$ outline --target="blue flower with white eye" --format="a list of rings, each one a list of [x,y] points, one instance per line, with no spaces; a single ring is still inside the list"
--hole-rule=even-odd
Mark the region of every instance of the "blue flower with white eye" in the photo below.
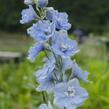
[[[53,44],[52,43],[52,48],[55,54],[62,56],[63,58],[67,58],[74,55],[79,51],[77,46],[77,42],[68,38],[67,36],[67,32],[65,31],[60,31],[55,35],[53,36],[57,38],[54,38],[55,40]]]
[[[40,8],[41,7],[42,8],[47,6],[48,4],[48,0],[38,0],[38,4]]]
[[[34,61],[37,56],[40,52],[44,50],[44,45],[41,43],[37,43],[33,45],[29,50],[28,55],[28,59],[32,61]]]
[[[39,84],[39,88],[38,86],[37,91],[51,91],[54,87],[55,84],[53,83],[55,82],[54,73],[53,74],[55,67],[55,62],[56,61],[52,60],[52,57],[51,60],[47,60],[43,68],[43,69],[40,70],[36,72],[37,81]]]
[[[53,109],[51,103],[49,101],[48,105],[46,104],[41,104],[39,108],[40,109]]]
[[[59,11],[52,9],[54,8],[47,8],[46,18],[54,22],[55,22],[57,30],[58,29],[62,29],[69,30],[71,27],[71,25],[72,24],[68,23],[68,17],[67,13],[63,12],[57,12]]]
[[[79,78],[87,82],[89,82],[88,79],[88,74],[90,74],[86,71],[84,71],[76,64],[78,63],[74,62],[73,61],[72,66],[73,77]]]
[[[28,5],[32,5],[33,4],[33,0],[24,0],[24,4]]]
[[[51,21],[45,20],[41,20],[39,21],[35,24],[33,24],[33,26],[28,29],[27,32],[31,37],[40,42],[42,42],[46,41],[51,37],[52,37],[55,31],[55,27],[54,23],[49,22]]]
[[[55,95],[54,104],[56,104],[59,108],[63,108],[66,107],[68,109],[75,109],[79,106],[88,98],[88,94],[86,90],[84,88],[80,87],[79,82],[77,79],[73,79],[67,82],[63,82],[56,85],[54,89],[54,97]]]
[[[28,9],[25,9],[21,12],[22,18],[20,21],[21,24],[23,24],[31,22],[31,21],[36,19],[37,17],[37,15],[35,11],[31,5],[30,4]]]

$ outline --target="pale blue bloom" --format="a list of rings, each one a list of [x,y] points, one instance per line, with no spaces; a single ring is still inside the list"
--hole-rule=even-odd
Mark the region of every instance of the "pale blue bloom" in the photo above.
[[[48,71],[48,74],[44,75],[42,74],[40,78],[41,79],[38,79],[39,86],[38,86],[36,90],[40,92],[41,91],[45,91],[49,92],[52,91],[55,85],[55,81],[53,77],[53,71],[51,72]]]
[[[77,79],[73,79],[67,82],[63,82],[56,85],[54,89],[54,97],[55,95],[54,104],[56,104],[59,108],[63,108],[66,107],[68,109],[75,109],[79,106],[88,98],[88,94],[86,90],[84,88],[80,87],[79,82]]]
[[[88,76],[88,72],[82,70],[75,62],[71,60],[71,56],[73,56],[79,51],[78,48],[77,42],[68,38],[67,30],[71,29],[71,25],[68,21],[68,17],[67,13],[63,12],[59,12],[53,8],[51,7],[46,7],[48,4],[48,0],[24,0],[24,4],[28,5],[29,9],[24,9],[21,14],[22,15],[22,19],[20,21],[21,24],[28,23],[32,21],[36,21],[35,22],[31,27],[27,29],[27,32],[37,43],[33,45],[34,46],[29,49],[28,58],[32,61],[34,61],[38,54],[42,51],[47,51],[47,57],[44,61],[44,65],[42,69],[39,69],[36,73],[36,79],[39,86],[35,89],[39,92],[44,91],[50,92],[54,92],[54,104],[61,109],[75,109],[79,106],[88,98],[88,94],[86,90],[84,88],[80,87],[79,83],[78,78],[80,78],[85,81],[87,81]],[[53,109],[51,104],[49,101],[48,104],[41,104],[39,108],[40,109]],[[40,15],[40,20],[39,17],[32,6],[33,4],[37,9],[37,10],[41,16]],[[41,15],[42,12],[43,11],[44,11],[46,15]],[[72,70],[71,73],[70,73],[66,71],[69,71]],[[70,74],[69,76],[68,73]]]
[[[65,72],[67,69],[72,69],[72,71],[70,75],[70,78],[79,78],[87,82],[89,82],[88,78],[88,74],[90,74],[86,71],[83,71],[78,65],[75,61],[73,61],[69,58],[63,58],[62,61],[62,70],[64,75],[66,75]],[[68,79],[68,78],[67,77],[67,79]]]
[[[54,22],[55,22],[57,30],[58,29],[63,29],[67,30],[71,28],[71,24],[69,23],[68,22],[68,17],[67,13],[63,12],[57,12],[59,11],[52,9],[54,8],[47,8],[47,11],[46,18]]]
[[[71,69],[72,68],[71,62],[72,63],[72,60],[70,58],[63,58],[56,55],[56,58],[53,55],[50,56],[49,59],[44,59],[45,62],[47,63],[45,65],[48,65],[49,66],[50,65],[52,67],[52,66],[55,67],[54,70],[55,71],[55,76],[53,76],[54,79],[58,81],[61,81],[61,77],[62,75],[60,75],[60,70],[63,75],[63,79],[65,81],[67,80],[67,76],[65,75],[65,72],[67,69]],[[58,61],[58,65],[57,65],[56,61]],[[59,64],[60,64],[60,67],[59,67]],[[56,59],[56,58],[58,58]],[[54,65],[54,66],[53,65]],[[46,66],[45,66],[46,67]]]
[[[48,105],[46,104],[41,104],[39,108],[40,109],[53,109],[51,103],[49,101]]]
[[[39,7],[43,7],[42,8],[47,6],[48,4],[48,0],[38,0],[38,3]]]
[[[38,89],[37,87],[37,91],[51,91],[54,87],[54,80],[55,82],[54,78],[55,80],[53,72],[55,67],[55,60],[52,60],[52,57],[51,60],[46,60],[46,62],[43,68],[37,71],[36,73],[37,81],[39,84]]]
[[[35,11],[31,5],[29,5],[29,8],[25,9],[23,9],[21,13],[22,17],[22,19],[20,21],[21,24],[23,24],[31,22],[31,21],[36,19],[37,17],[37,15]]]
[[[38,70],[36,73],[37,81],[40,82],[40,80],[46,77],[46,75],[51,74],[52,71],[54,70],[56,62],[55,61],[53,57],[52,59],[52,55],[50,58],[45,60],[45,63],[42,69]]]
[[[33,45],[29,50],[28,54],[28,58],[29,60],[34,61],[37,56],[40,52],[44,50],[44,47],[42,43],[37,43]]]
[[[81,79],[87,82],[89,82],[88,79],[88,74],[90,74],[86,71],[84,71],[76,64],[78,63],[74,62],[73,61],[72,66],[73,77],[76,77]]]
[[[28,29],[27,32],[31,37],[38,41],[43,42],[47,40],[51,37],[52,37],[55,31],[55,27],[54,23],[49,22],[51,21],[45,20],[41,20],[39,21],[35,24],[33,24],[33,26]]]
[[[52,48],[55,54],[59,55],[65,58],[67,58],[74,55],[79,51],[77,46],[77,42],[68,38],[67,33],[66,31],[60,31],[53,37],[57,37],[53,39],[55,39],[55,40],[52,46]]]
[[[33,0],[24,0],[24,4],[28,5],[32,5],[33,4]]]
[[[45,65],[47,65],[55,68],[52,70],[54,70],[53,75],[53,79],[56,81],[61,81],[60,72],[61,68],[60,70],[61,66],[59,68],[59,63],[58,63],[58,66],[57,64],[57,60],[59,62],[59,59],[60,61],[60,57],[56,55],[55,54],[55,58],[54,55],[50,55],[49,60],[48,58],[45,62],[47,63]],[[61,63],[60,62],[60,64],[61,64]],[[45,66],[45,67],[46,67],[47,66]],[[63,68],[62,67],[62,69],[63,69]],[[63,73],[63,72],[62,71],[62,73]],[[55,73],[55,74],[54,75],[54,73]],[[63,76],[64,76],[64,75],[63,74]]]

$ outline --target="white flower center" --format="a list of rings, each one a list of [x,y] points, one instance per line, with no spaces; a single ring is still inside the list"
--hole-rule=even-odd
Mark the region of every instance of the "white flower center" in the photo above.
[[[68,91],[67,89],[66,95],[71,97],[75,96],[76,91],[75,91],[74,87],[68,87]]]
[[[61,43],[61,49],[63,52],[67,50],[69,47],[67,44]]]

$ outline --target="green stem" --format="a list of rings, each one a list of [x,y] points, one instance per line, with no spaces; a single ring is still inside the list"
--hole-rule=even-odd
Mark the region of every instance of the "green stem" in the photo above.
[[[59,81],[55,70],[54,71],[54,75],[56,79],[56,81]]]
[[[47,104],[48,104],[47,95],[44,91],[42,93],[43,101]]]
[[[45,49],[44,51],[45,55],[49,60],[49,57]]]
[[[60,74],[60,78],[62,82],[63,80],[63,78],[62,67],[56,56],[54,52],[52,51],[53,54],[55,58],[57,67],[59,68]],[[59,63],[58,64],[58,62],[59,62]]]
[[[62,81],[63,81],[63,77],[62,68],[60,68],[60,76]]]

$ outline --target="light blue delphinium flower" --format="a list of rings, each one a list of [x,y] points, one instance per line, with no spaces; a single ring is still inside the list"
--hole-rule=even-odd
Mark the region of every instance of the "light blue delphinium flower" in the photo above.
[[[37,71],[35,76],[38,84],[38,87],[35,89],[39,92],[47,92],[43,96],[44,101],[48,104],[41,104],[38,109],[53,109],[52,105],[51,104],[48,99],[52,99],[46,96],[51,93],[54,94],[53,101],[54,105],[61,109],[75,109],[84,103],[87,98],[88,98],[88,94],[86,90],[84,88],[80,87],[79,83],[78,78],[80,78],[85,81],[87,81],[88,74],[87,72],[83,72],[75,62],[71,60],[71,56],[73,56],[79,51],[78,48],[77,42],[68,38],[67,30],[71,29],[71,25],[68,21],[68,17],[67,13],[63,12],[59,12],[53,8],[51,7],[46,7],[48,4],[48,0],[24,0],[24,4],[25,4],[29,7],[21,12],[22,18],[20,21],[21,24],[28,23],[34,21],[33,25],[29,28],[27,29],[27,33],[37,42],[29,49],[28,58],[32,61],[34,61],[38,54],[42,51],[44,51],[47,58],[44,60],[44,64],[43,68]],[[34,12],[37,11],[38,13]]]
[[[88,78],[88,74],[90,74],[86,71],[84,71],[76,64],[78,63],[74,62],[73,61],[72,66],[73,77],[76,77],[81,79],[87,82],[89,82]]]
[[[87,82],[89,82],[88,78],[88,74],[90,74],[86,71],[83,71],[77,64],[74,60],[73,62],[70,58],[63,58],[62,61],[62,67],[63,73],[65,76],[65,71],[68,69],[72,69],[72,71],[70,77],[71,78],[75,78],[73,77],[78,78],[79,78]]]
[[[31,5],[30,4],[28,9],[26,9],[22,10],[21,15],[22,15],[22,19],[20,21],[21,24],[23,24],[31,22],[31,21],[36,19],[37,17],[37,15],[35,11]]]
[[[28,54],[28,58],[29,60],[34,61],[36,57],[40,52],[44,50],[44,47],[42,43],[37,43],[35,44],[29,49]]]
[[[69,23],[68,22],[68,17],[67,13],[63,12],[57,12],[59,11],[52,9],[54,8],[47,8],[47,11],[46,18],[54,22],[55,22],[57,30],[58,29],[62,29],[69,30],[71,28],[71,24]]]
[[[40,8],[41,7],[42,8],[47,6],[48,4],[48,0],[38,0],[38,4]]]
[[[53,72],[47,72],[50,74],[44,75],[42,73],[42,79],[41,77],[39,82],[38,80],[39,86],[35,89],[40,92],[43,91],[51,92],[53,89],[55,85],[55,81],[53,76]]]
[[[24,4],[28,5],[32,5],[34,3],[33,0],[24,0]]]
[[[44,59],[45,64],[44,64],[43,68],[37,71],[36,73],[37,81],[40,81],[40,77],[41,79],[44,78],[48,73],[49,75],[48,71],[51,72],[52,72],[55,67],[55,63],[56,63],[55,59],[51,56],[50,55],[49,59]],[[42,75],[43,75],[43,76],[42,77]]]
[[[31,37],[38,41],[43,42],[47,40],[51,37],[52,37],[55,31],[55,25],[49,21],[47,20],[40,20],[42,21],[38,21],[35,25],[34,23],[33,26],[28,29],[27,32]]]
[[[40,109],[53,109],[51,103],[49,101],[48,105],[46,104],[41,104],[39,108]]]
[[[59,108],[63,108],[66,107],[68,109],[75,109],[79,106],[88,98],[88,94],[86,90],[84,88],[80,87],[79,82],[77,79],[73,79],[67,82],[63,82],[56,85],[54,91],[55,98],[54,100],[54,104],[56,104]]]
[[[55,67],[55,62],[56,61],[52,60],[52,57],[51,60],[47,60],[43,68],[44,69],[38,70],[36,73],[37,81],[39,84],[39,88],[38,86],[37,91],[51,91],[53,89],[54,85],[54,78],[55,80],[53,72]]]
[[[62,56],[63,58],[67,58],[74,55],[79,51],[77,46],[77,42],[73,40],[69,39],[66,31],[58,31],[60,32],[56,33],[57,34],[53,36],[57,38],[53,38],[56,39],[52,42],[54,42],[52,46],[52,48],[55,54]]]

